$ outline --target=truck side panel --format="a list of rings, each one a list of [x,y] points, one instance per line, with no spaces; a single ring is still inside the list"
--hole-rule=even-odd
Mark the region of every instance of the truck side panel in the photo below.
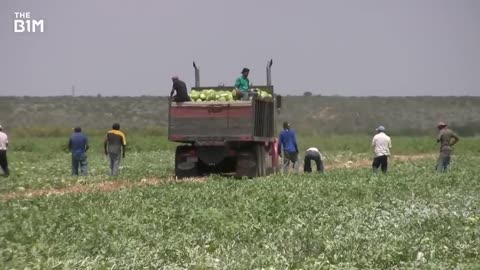
[[[254,136],[263,137],[275,137],[274,130],[274,102],[268,102],[257,100],[254,104]]]
[[[180,138],[194,138],[197,140],[216,140],[221,137],[236,138],[241,139],[252,135],[253,126],[252,119],[252,107],[250,102],[242,102],[242,104],[221,103],[209,104],[190,103],[176,104],[172,104],[170,110],[170,115],[169,138],[176,141],[183,140]]]

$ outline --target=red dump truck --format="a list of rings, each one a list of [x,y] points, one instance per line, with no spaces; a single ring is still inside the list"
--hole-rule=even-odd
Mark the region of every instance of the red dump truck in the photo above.
[[[267,100],[254,97],[248,101],[173,102],[169,102],[168,139],[183,144],[176,147],[175,160],[175,175],[180,178],[201,176],[211,174],[229,174],[238,177],[251,177],[264,176],[277,172],[279,166],[276,133],[276,112],[281,108],[281,96],[274,94],[274,89],[271,83],[271,73],[272,59],[267,64],[267,85],[252,86],[268,93],[274,98]],[[221,90],[233,90],[234,86],[201,87],[199,71],[194,61],[195,75],[195,86],[191,89],[199,91],[206,89]]]

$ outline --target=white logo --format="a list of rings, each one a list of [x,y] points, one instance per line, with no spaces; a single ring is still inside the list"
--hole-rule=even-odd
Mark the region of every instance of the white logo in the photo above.
[[[32,19],[31,17],[31,13],[29,12],[14,12],[15,17],[14,22],[14,31],[15,33],[19,33],[28,32],[26,33],[44,32],[44,21],[43,19],[39,20]]]

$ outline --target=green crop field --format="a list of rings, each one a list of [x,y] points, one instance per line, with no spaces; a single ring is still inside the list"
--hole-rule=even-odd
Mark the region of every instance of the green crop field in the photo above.
[[[298,138],[302,149],[312,146],[318,146],[326,155],[327,174],[278,175],[248,180],[238,180],[216,176],[178,181],[173,178],[173,153],[175,145],[161,137],[133,134],[128,136],[129,147],[119,178],[107,177],[107,162],[102,153],[102,136],[92,136],[89,154],[89,177],[70,177],[70,156],[65,147],[67,138],[61,137],[29,138],[12,138],[9,156],[12,173],[10,178],[0,178],[0,269],[289,269],[480,269],[480,147],[478,138],[463,138],[456,147],[451,172],[439,174],[433,171],[437,146],[431,137],[392,137],[394,148],[390,174],[373,176],[370,169],[370,136],[327,136]]]

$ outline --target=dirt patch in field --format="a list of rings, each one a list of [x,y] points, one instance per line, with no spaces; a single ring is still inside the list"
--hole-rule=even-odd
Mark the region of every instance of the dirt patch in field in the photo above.
[[[127,188],[146,186],[156,186],[164,183],[175,182],[196,182],[201,183],[206,181],[206,177],[190,178],[179,180],[173,177],[162,179],[156,178],[142,179],[138,181],[115,180],[89,184],[77,184],[63,187],[43,189],[30,189],[22,191],[9,192],[0,194],[0,200],[6,201],[18,198],[33,198],[43,196],[59,195],[81,193],[98,192],[112,192]],[[353,161],[331,163],[326,165],[326,170],[337,169],[353,169],[370,167],[372,161],[365,159]],[[435,154],[422,154],[420,155],[397,155],[392,157],[392,161],[406,162],[427,159],[431,159],[435,158]]]
[[[327,162],[326,166],[325,166],[327,170],[345,168],[350,169],[363,168],[370,167],[372,164],[373,159],[371,160],[367,159],[363,159],[361,160],[357,160],[347,161],[343,163],[341,162],[336,162],[328,164]],[[431,159],[435,158],[435,154],[420,154],[416,155],[396,155],[391,157],[390,160],[393,162],[409,162],[427,159]]]
[[[414,161],[426,159],[433,159],[437,157],[438,155],[439,154],[435,154],[429,153],[431,154],[427,154],[409,155],[401,155],[393,156],[393,159],[396,160],[404,162],[407,161]]]
[[[77,184],[63,187],[43,189],[30,189],[22,191],[11,192],[0,194],[0,200],[6,201],[18,198],[31,198],[43,196],[59,195],[81,193],[98,192],[112,192],[127,188],[146,186],[153,186],[169,182],[204,182],[206,178],[191,178],[179,180],[172,178],[161,179],[155,178],[151,178],[149,179],[142,179],[138,181],[132,181],[120,180],[88,184]]]

